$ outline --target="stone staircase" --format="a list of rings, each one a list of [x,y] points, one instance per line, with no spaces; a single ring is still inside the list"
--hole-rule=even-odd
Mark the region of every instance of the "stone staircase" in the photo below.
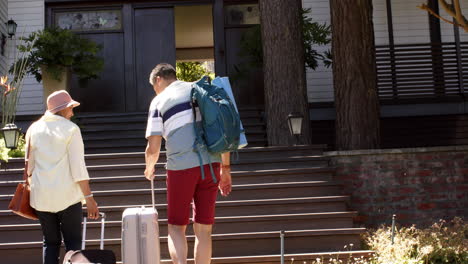
[[[366,229],[353,227],[353,218],[358,213],[347,210],[348,197],[341,194],[341,184],[332,180],[336,168],[329,167],[329,158],[322,156],[324,145],[281,147],[250,147],[239,151],[238,159],[234,153],[232,164],[233,190],[230,196],[226,198],[219,196],[216,207],[216,222],[213,232],[213,263],[280,263],[280,231],[285,230],[285,243],[286,263],[297,261],[309,262],[318,258],[339,258],[345,262],[350,257],[367,257],[372,253],[361,249],[361,235]],[[79,119],[87,149],[86,162],[91,178],[91,187],[101,210],[107,214],[105,248],[113,250],[120,261],[121,233],[121,216],[124,209],[130,207],[150,206],[151,198],[150,183],[143,177],[145,141],[137,141],[143,138],[145,118],[142,113],[134,116],[126,115],[91,115]],[[6,209],[17,184],[22,176],[23,159],[12,159],[5,170],[0,171],[0,259],[2,264],[32,264],[41,263],[41,233],[39,223],[16,216]],[[156,171],[155,190],[160,229],[162,263],[171,263],[167,247],[167,230],[165,184],[165,153],[162,152]],[[265,145],[264,127],[253,109],[251,115],[254,132],[246,126],[249,143]],[[99,222],[92,221],[88,229],[88,247],[98,248]],[[192,228],[188,228],[189,254],[191,259],[194,240]],[[120,133],[129,136],[118,140],[112,138]],[[133,137],[135,131],[139,131],[143,134]],[[110,122],[93,122],[100,119]],[[139,152],[117,153],[134,150]]]
[[[333,257],[368,256],[368,251],[343,252],[345,245],[354,244],[354,250],[360,249],[361,240],[360,235],[366,230],[353,227],[353,218],[357,213],[345,210],[348,197],[340,195],[340,184],[333,181],[334,168],[329,167],[327,158],[321,156],[323,146],[297,146],[295,147],[266,147],[250,148],[239,151],[239,159],[233,161],[233,193],[226,198],[220,196],[217,202],[216,223],[213,232],[213,254],[215,263],[279,263],[280,241],[279,230],[286,230],[285,249],[288,259],[305,260],[324,256],[329,259],[330,251]],[[142,152],[123,154],[92,154],[85,156],[92,179],[92,188],[102,211],[108,214],[105,247],[114,250],[120,260],[121,215],[125,208],[145,205],[150,207],[150,191],[149,184],[142,175],[144,168],[144,156]],[[0,172],[0,227],[0,258],[5,264],[40,263],[41,255],[41,231],[38,223],[17,216],[5,209],[21,176],[22,159],[10,161],[10,169]],[[161,161],[157,164],[156,193],[157,208],[159,213],[162,250],[162,258],[168,261],[167,240],[166,202],[163,164],[166,157],[163,152]],[[100,222],[91,222],[88,231],[89,247],[97,247]],[[189,228],[189,245],[193,246],[193,231]]]

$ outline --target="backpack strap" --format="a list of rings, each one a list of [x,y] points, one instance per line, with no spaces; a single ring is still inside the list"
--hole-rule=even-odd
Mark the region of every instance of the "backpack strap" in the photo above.
[[[196,104],[196,100],[193,97],[193,90],[192,92],[192,99],[191,103],[194,120],[193,124],[195,136],[196,138],[193,146],[194,150],[197,154],[199,160],[201,173],[202,180],[206,179],[205,178],[204,170],[203,165],[203,160],[201,154],[201,149],[206,149],[206,147],[201,138],[198,127],[196,120],[196,111],[195,107],[197,103]],[[214,183],[217,183],[217,181],[212,165],[210,157],[208,155],[210,171],[212,176],[212,178]]]

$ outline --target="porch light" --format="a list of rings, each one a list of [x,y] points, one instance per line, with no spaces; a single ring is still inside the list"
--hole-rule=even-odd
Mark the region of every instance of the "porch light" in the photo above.
[[[20,136],[21,133],[19,128],[14,124],[8,124],[3,128],[1,130],[5,143],[6,148],[15,149],[17,148]]]
[[[288,115],[288,123],[291,135],[295,136],[296,144],[297,146],[299,136],[302,134],[302,127],[303,115],[297,112],[293,112]]]
[[[14,20],[11,19],[9,20],[4,24],[7,26],[7,32],[9,36],[9,38],[11,38],[16,34],[17,24]]]

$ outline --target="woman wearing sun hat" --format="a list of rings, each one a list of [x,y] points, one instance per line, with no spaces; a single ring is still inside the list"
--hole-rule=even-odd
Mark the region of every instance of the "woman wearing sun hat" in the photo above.
[[[99,211],[89,186],[89,178],[84,159],[84,145],[79,127],[70,120],[73,115],[73,108],[79,106],[78,102],[74,101],[65,90],[53,92],[47,99],[47,110],[41,118],[30,126],[26,134],[26,144],[29,148],[28,173],[30,180],[31,191],[30,204],[36,210],[42,229],[44,242],[43,247],[43,264],[58,264],[62,236],[67,250],[81,250],[81,224],[83,216],[82,209],[82,201],[86,201],[88,217],[96,220],[99,216]]]

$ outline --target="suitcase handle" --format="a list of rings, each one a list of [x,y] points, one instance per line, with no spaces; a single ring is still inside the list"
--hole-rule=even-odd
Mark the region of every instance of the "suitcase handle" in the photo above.
[[[104,228],[105,224],[106,214],[102,212],[98,212],[101,217],[101,234],[100,245],[100,249],[103,250],[104,246]],[[84,220],[83,221],[83,225],[82,244],[82,250],[86,249],[85,248],[86,235],[87,219],[87,213],[84,212],[83,215]]]
[[[155,208],[155,201],[154,186],[154,180],[155,179],[151,180],[151,188],[152,202],[152,206],[154,210]]]

